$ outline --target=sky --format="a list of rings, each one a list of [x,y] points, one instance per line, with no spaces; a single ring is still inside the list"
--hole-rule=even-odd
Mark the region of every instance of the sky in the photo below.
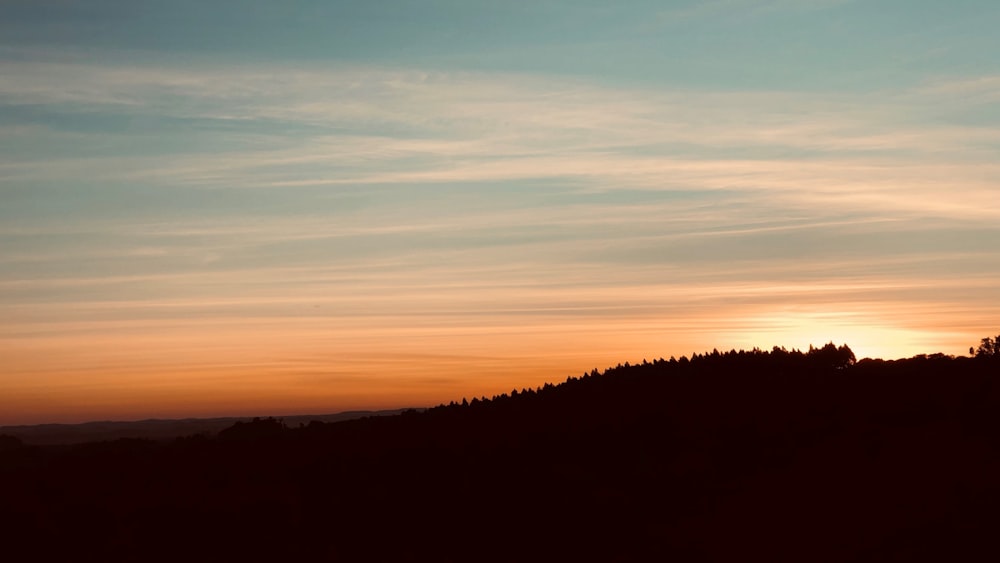
[[[344,410],[427,406],[552,382],[621,363],[719,350],[847,344],[861,357],[900,358],[922,353],[960,354],[1000,329],[1000,7],[994,0],[841,0],[573,1],[555,0],[271,1],[1,0],[0,5],[0,424],[335,412]]]

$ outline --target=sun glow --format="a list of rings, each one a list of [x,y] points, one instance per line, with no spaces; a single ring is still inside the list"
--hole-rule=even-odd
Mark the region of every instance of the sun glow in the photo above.
[[[869,313],[855,311],[803,310],[795,308],[788,308],[780,311],[765,313],[747,320],[756,330],[730,334],[731,338],[742,346],[757,345],[761,342],[772,342],[777,345],[805,350],[811,345],[818,347],[829,342],[849,345],[859,360],[865,357],[891,359],[906,357],[927,352],[942,344],[940,333],[899,327],[879,320]]]

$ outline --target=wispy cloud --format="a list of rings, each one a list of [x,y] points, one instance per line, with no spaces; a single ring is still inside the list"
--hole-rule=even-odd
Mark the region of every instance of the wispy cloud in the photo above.
[[[385,405],[413,395],[413,381],[466,381],[469,389],[494,392],[631,358],[688,353],[716,346],[801,345],[854,336],[861,355],[916,353],[937,345],[954,354],[997,318],[998,253],[989,243],[997,233],[1000,129],[995,122],[962,120],[940,108],[958,95],[966,108],[994,102],[994,77],[946,78],[892,91],[822,93],[637,87],[522,73],[425,72],[388,66],[106,63],[88,58],[26,57],[0,61],[0,114],[19,122],[0,124],[0,142],[21,148],[0,158],[0,356],[17,376],[0,385],[1,395],[58,403],[99,393],[131,376],[137,392],[116,397],[118,402],[194,389],[213,397],[243,377],[299,406],[311,394],[325,401],[370,393]],[[720,2],[709,8],[794,9],[788,2]],[[385,369],[399,376],[381,392],[357,383]],[[459,384],[443,383],[418,397],[438,397]],[[246,396],[232,399],[245,409],[262,399]]]
[[[914,116],[940,102],[943,88],[983,88],[977,81],[896,93],[817,96],[776,92],[698,92],[613,89],[575,81],[516,75],[433,73],[364,67],[304,68],[143,67],[20,61],[6,64],[4,72],[13,78],[0,87],[0,100],[80,113],[118,104],[136,115],[208,120],[208,128],[193,131],[209,149],[189,153],[180,148],[148,155],[92,155],[76,158],[0,162],[0,172],[7,182],[64,181],[82,176],[94,181],[225,187],[351,186],[360,184],[473,183],[535,179],[567,179],[581,189],[747,190],[786,200],[788,206],[837,206],[854,210],[876,207],[904,212],[995,219],[996,209],[974,204],[990,193],[1000,173],[991,157],[1000,141],[1000,128],[920,122]],[[248,124],[250,131],[233,131],[213,123],[230,121]],[[276,124],[300,128],[286,133]],[[135,137],[124,131],[120,144]]]

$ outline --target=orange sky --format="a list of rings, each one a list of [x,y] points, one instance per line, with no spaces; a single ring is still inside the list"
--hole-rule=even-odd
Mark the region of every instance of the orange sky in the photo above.
[[[38,325],[34,336],[22,322],[15,338],[4,338],[1,350],[6,366],[1,424],[162,417],[324,413],[344,410],[424,406],[529,387],[623,362],[691,354],[712,349],[783,346],[804,348],[829,341],[850,343],[859,357],[899,357],[925,352],[964,353],[990,322],[989,314],[965,311],[966,319],[983,325],[979,331],[937,325],[957,319],[955,312],[926,306],[909,314],[924,317],[924,323],[899,323],[900,302],[876,307],[862,301],[835,305],[749,305],[720,310],[702,305],[697,313],[671,317],[669,298],[660,296],[661,305],[611,313],[578,309],[533,312],[529,317],[494,312],[470,317],[466,312],[386,316],[326,317],[314,306],[300,308],[299,316],[212,318],[195,322],[185,319],[125,320]],[[646,303],[654,301],[647,292],[629,294]],[[496,296],[498,300],[517,299],[517,294]]]

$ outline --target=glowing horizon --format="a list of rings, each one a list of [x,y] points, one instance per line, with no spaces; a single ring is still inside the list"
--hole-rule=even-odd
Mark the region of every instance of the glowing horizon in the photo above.
[[[942,14],[937,3],[767,0],[604,3],[294,2],[278,11],[265,2],[152,5],[110,0],[60,11],[35,2],[0,6],[0,425],[159,417],[291,414],[422,406],[536,386],[620,363],[719,350],[847,344],[862,357],[900,358],[922,353],[964,354],[983,337],[997,334],[1000,315],[1000,113],[999,8],[959,2]]]

